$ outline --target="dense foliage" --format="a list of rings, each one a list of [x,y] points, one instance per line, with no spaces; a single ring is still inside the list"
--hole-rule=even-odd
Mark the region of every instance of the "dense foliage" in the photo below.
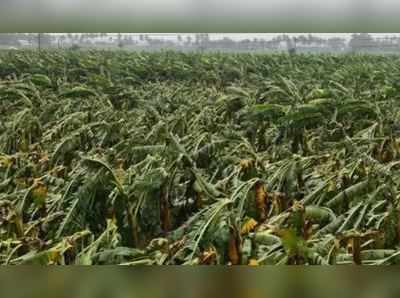
[[[304,264],[394,264],[400,262],[399,184],[400,144],[400,57],[394,56],[342,55],[278,55],[176,53],[172,52],[151,53],[58,51],[48,52],[11,51],[0,53],[0,264],[7,264]]]

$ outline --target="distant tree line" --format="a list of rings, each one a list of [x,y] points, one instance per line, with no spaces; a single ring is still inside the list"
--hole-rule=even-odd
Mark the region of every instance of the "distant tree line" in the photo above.
[[[275,49],[287,49],[293,51],[307,51],[311,50],[318,51],[400,51],[400,37],[396,36],[388,37],[373,37],[367,33],[353,34],[349,41],[341,37],[323,38],[310,34],[306,34],[294,37],[285,34],[279,35],[271,39],[256,38],[252,39],[234,40],[227,37],[223,37],[219,39],[211,39],[209,34],[205,33],[197,34],[190,36],[177,35],[173,38],[166,38],[154,36],[147,34],[136,34],[138,35],[124,34],[91,33],[71,34],[73,33],[55,35],[51,34],[23,33],[0,33],[0,45],[11,46],[35,46],[39,44],[39,38],[41,46],[54,46],[59,47],[109,45],[117,46],[122,48],[126,46],[133,46],[153,48],[170,48],[203,50],[208,49],[256,50]]]

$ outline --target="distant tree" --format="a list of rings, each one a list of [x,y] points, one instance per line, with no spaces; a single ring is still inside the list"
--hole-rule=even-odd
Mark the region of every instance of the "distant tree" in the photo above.
[[[127,36],[125,36],[124,41],[125,44],[132,44],[134,43],[133,39],[131,35]]]
[[[330,49],[335,50],[341,50],[345,48],[346,47],[346,43],[345,39],[337,37],[332,37],[334,38],[329,38],[327,41],[327,45]]]
[[[307,44],[307,37],[305,35],[301,35],[297,37],[297,45],[302,46],[306,46]]]
[[[224,37],[223,39],[219,41],[219,43],[221,47],[226,49],[233,48],[235,44],[235,42],[231,39],[227,37]]]
[[[40,40],[41,46],[49,46],[53,43],[54,37],[53,38],[50,34],[46,34],[42,33],[41,35],[40,33]]]
[[[125,47],[124,46],[124,44],[122,38],[122,34],[120,33],[118,33],[117,43],[119,48]]]
[[[65,35],[61,35],[59,38],[58,43],[59,43],[59,47],[62,47],[64,45],[66,38],[66,36]]]
[[[251,43],[252,48],[254,49],[258,49],[260,44],[260,40],[258,38],[254,38]]]
[[[293,39],[288,38],[286,41],[287,43],[288,52],[291,56],[292,55],[296,54],[297,48],[296,41],[297,43],[296,37],[291,38]]]
[[[28,41],[30,45],[32,45],[36,43],[37,38],[36,34],[30,33],[28,34],[27,35],[27,41]]]
[[[73,35],[70,33],[68,33],[67,36],[69,42],[71,43],[73,40]]]
[[[375,41],[372,36],[367,33],[362,33],[358,34],[352,34],[351,39],[349,43],[349,47],[350,47],[352,51],[369,51],[375,47],[376,47],[376,45]]]

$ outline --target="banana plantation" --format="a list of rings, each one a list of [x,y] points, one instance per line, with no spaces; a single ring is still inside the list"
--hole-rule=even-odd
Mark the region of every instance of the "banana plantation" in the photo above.
[[[43,265],[329,265],[387,265],[400,263],[400,68],[400,56],[354,55],[260,54],[97,51],[24,51],[0,52],[0,265],[34,264]]]

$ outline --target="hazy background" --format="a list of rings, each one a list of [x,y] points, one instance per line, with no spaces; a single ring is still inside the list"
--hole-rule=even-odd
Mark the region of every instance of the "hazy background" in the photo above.
[[[394,33],[283,33],[151,33],[91,33],[0,33],[0,49],[12,50],[25,49],[83,49],[138,51],[144,50],[149,51],[167,50],[190,51],[202,51],[250,52],[261,53],[286,52],[288,51],[302,53],[335,53],[364,52],[380,54],[400,54],[400,33]]]
[[[102,0],[1,0],[0,7],[0,27],[2,32],[13,31],[33,32],[44,31],[63,32],[67,31],[78,32],[86,31],[99,32],[183,32],[323,32],[394,32],[400,24],[400,2],[396,0],[339,0],[331,1],[309,0],[249,0],[245,1],[231,0],[117,0],[110,1]]]

